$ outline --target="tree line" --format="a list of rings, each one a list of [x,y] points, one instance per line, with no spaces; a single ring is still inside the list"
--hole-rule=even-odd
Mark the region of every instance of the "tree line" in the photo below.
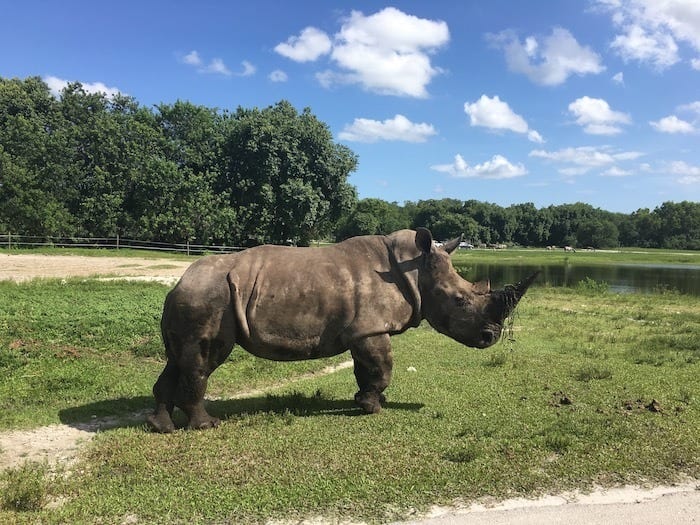
[[[233,113],[180,101],[147,109],[128,96],[86,92],[80,83],[69,84],[57,99],[39,77],[0,80],[0,230],[33,235],[100,237],[119,236],[152,241],[239,245],[251,239],[257,242],[284,242],[290,239],[307,244],[311,238],[330,236],[332,227],[357,200],[355,189],[346,180],[357,164],[357,157],[348,147],[334,143],[329,127],[314,116],[308,108],[299,112],[286,100],[263,110],[239,108]]]
[[[383,234],[403,228],[427,226],[439,240],[464,235],[471,243],[605,247],[626,246],[700,249],[700,202],[667,202],[653,210],[642,209],[630,214],[612,213],[581,203],[536,208],[532,202],[505,207],[475,200],[439,199],[398,204],[377,199],[359,199],[348,178],[358,165],[357,155],[345,146],[335,143],[329,127],[314,116],[308,107],[299,113],[287,100],[263,109],[240,108],[231,112],[180,101],[146,108],[129,96],[86,92],[80,83],[71,83],[55,98],[42,78],[0,79],[0,231],[39,236],[111,237],[116,235],[147,241],[235,245],[264,242],[308,244],[311,239],[341,239],[360,234]]]
[[[678,203],[666,202],[653,210],[640,209],[630,214],[608,212],[584,203],[554,205],[537,209],[531,202],[506,207],[474,200],[463,201],[454,199],[427,200],[398,204],[376,199],[363,199],[358,202],[350,213],[344,215],[336,229],[337,238],[343,238],[360,234],[386,233],[401,228],[423,226],[428,227],[437,239],[450,239],[463,233],[466,240],[474,244],[502,244],[528,246],[560,246],[606,248],[624,246],[653,248],[700,249],[700,203],[685,201]]]

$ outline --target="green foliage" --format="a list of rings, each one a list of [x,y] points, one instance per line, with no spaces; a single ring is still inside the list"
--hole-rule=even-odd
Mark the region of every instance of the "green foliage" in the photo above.
[[[262,110],[241,108],[233,114],[180,101],[146,110],[130,97],[86,92],[79,82],[68,85],[57,100],[40,78],[0,80],[0,229],[35,236],[116,236],[154,241],[236,245],[252,237],[261,241],[282,242],[291,239],[306,245],[312,237],[326,235],[341,215],[357,198],[347,179],[356,166],[357,158],[347,147],[334,143],[331,131],[306,108],[300,115],[287,101]]]
[[[389,203],[379,199],[369,198],[360,200],[351,211],[344,215],[337,226],[335,236],[338,241],[357,235],[373,235],[377,234],[384,235],[401,229],[410,228],[410,221],[405,210],[396,203]]]
[[[0,495],[0,506],[3,510],[24,512],[39,511],[47,501],[49,484],[48,477],[48,465],[32,462],[25,462],[19,467],[6,470],[0,473]]]
[[[577,283],[576,289],[581,292],[595,294],[604,294],[608,293],[609,289],[609,284],[604,281],[597,281],[589,277],[585,278]]]

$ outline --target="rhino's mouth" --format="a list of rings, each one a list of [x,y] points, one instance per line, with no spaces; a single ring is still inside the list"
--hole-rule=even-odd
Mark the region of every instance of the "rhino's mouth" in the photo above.
[[[456,336],[452,335],[453,338],[466,346],[479,349],[487,348],[495,344],[500,340],[502,329],[500,325],[493,323],[489,323],[475,334],[473,333],[464,333],[460,336]]]
[[[500,327],[496,329],[494,328],[488,328],[481,331],[480,336],[480,343],[476,348],[486,348],[491,346],[499,341],[501,333],[501,329]]]

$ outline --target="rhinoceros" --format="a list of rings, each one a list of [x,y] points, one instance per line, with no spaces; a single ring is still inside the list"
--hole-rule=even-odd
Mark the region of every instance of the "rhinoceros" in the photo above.
[[[354,400],[365,413],[378,413],[385,398],[383,392],[389,384],[392,370],[392,354],[390,337],[417,326],[425,319],[438,331],[469,347],[486,348],[499,340],[504,322],[534,279],[535,274],[515,285],[492,291],[488,282],[472,283],[461,278],[452,265],[450,255],[462,239],[457,238],[439,247],[434,244],[431,232],[424,228],[397,231],[389,235],[358,236],[325,248],[304,248],[264,245],[233,254],[206,256],[193,263],[166,297],[163,310],[161,330],[168,360],[153,389],[157,408],[147,421],[156,432],[171,432],[175,429],[172,416],[175,405],[188,417],[188,428],[204,429],[216,426],[221,422],[207,413],[203,402],[209,375],[227,359],[236,343],[255,356],[280,361],[313,359],[331,356],[350,350],[354,363],[354,374],[359,388]]]

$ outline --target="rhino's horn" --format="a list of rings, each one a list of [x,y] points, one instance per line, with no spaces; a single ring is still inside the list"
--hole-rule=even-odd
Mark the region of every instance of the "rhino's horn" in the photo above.
[[[513,285],[507,285],[503,291],[503,297],[505,301],[504,310],[504,318],[509,316],[513,311],[520,300],[523,297],[527,290],[539,275],[541,271],[536,271],[535,273]]]

